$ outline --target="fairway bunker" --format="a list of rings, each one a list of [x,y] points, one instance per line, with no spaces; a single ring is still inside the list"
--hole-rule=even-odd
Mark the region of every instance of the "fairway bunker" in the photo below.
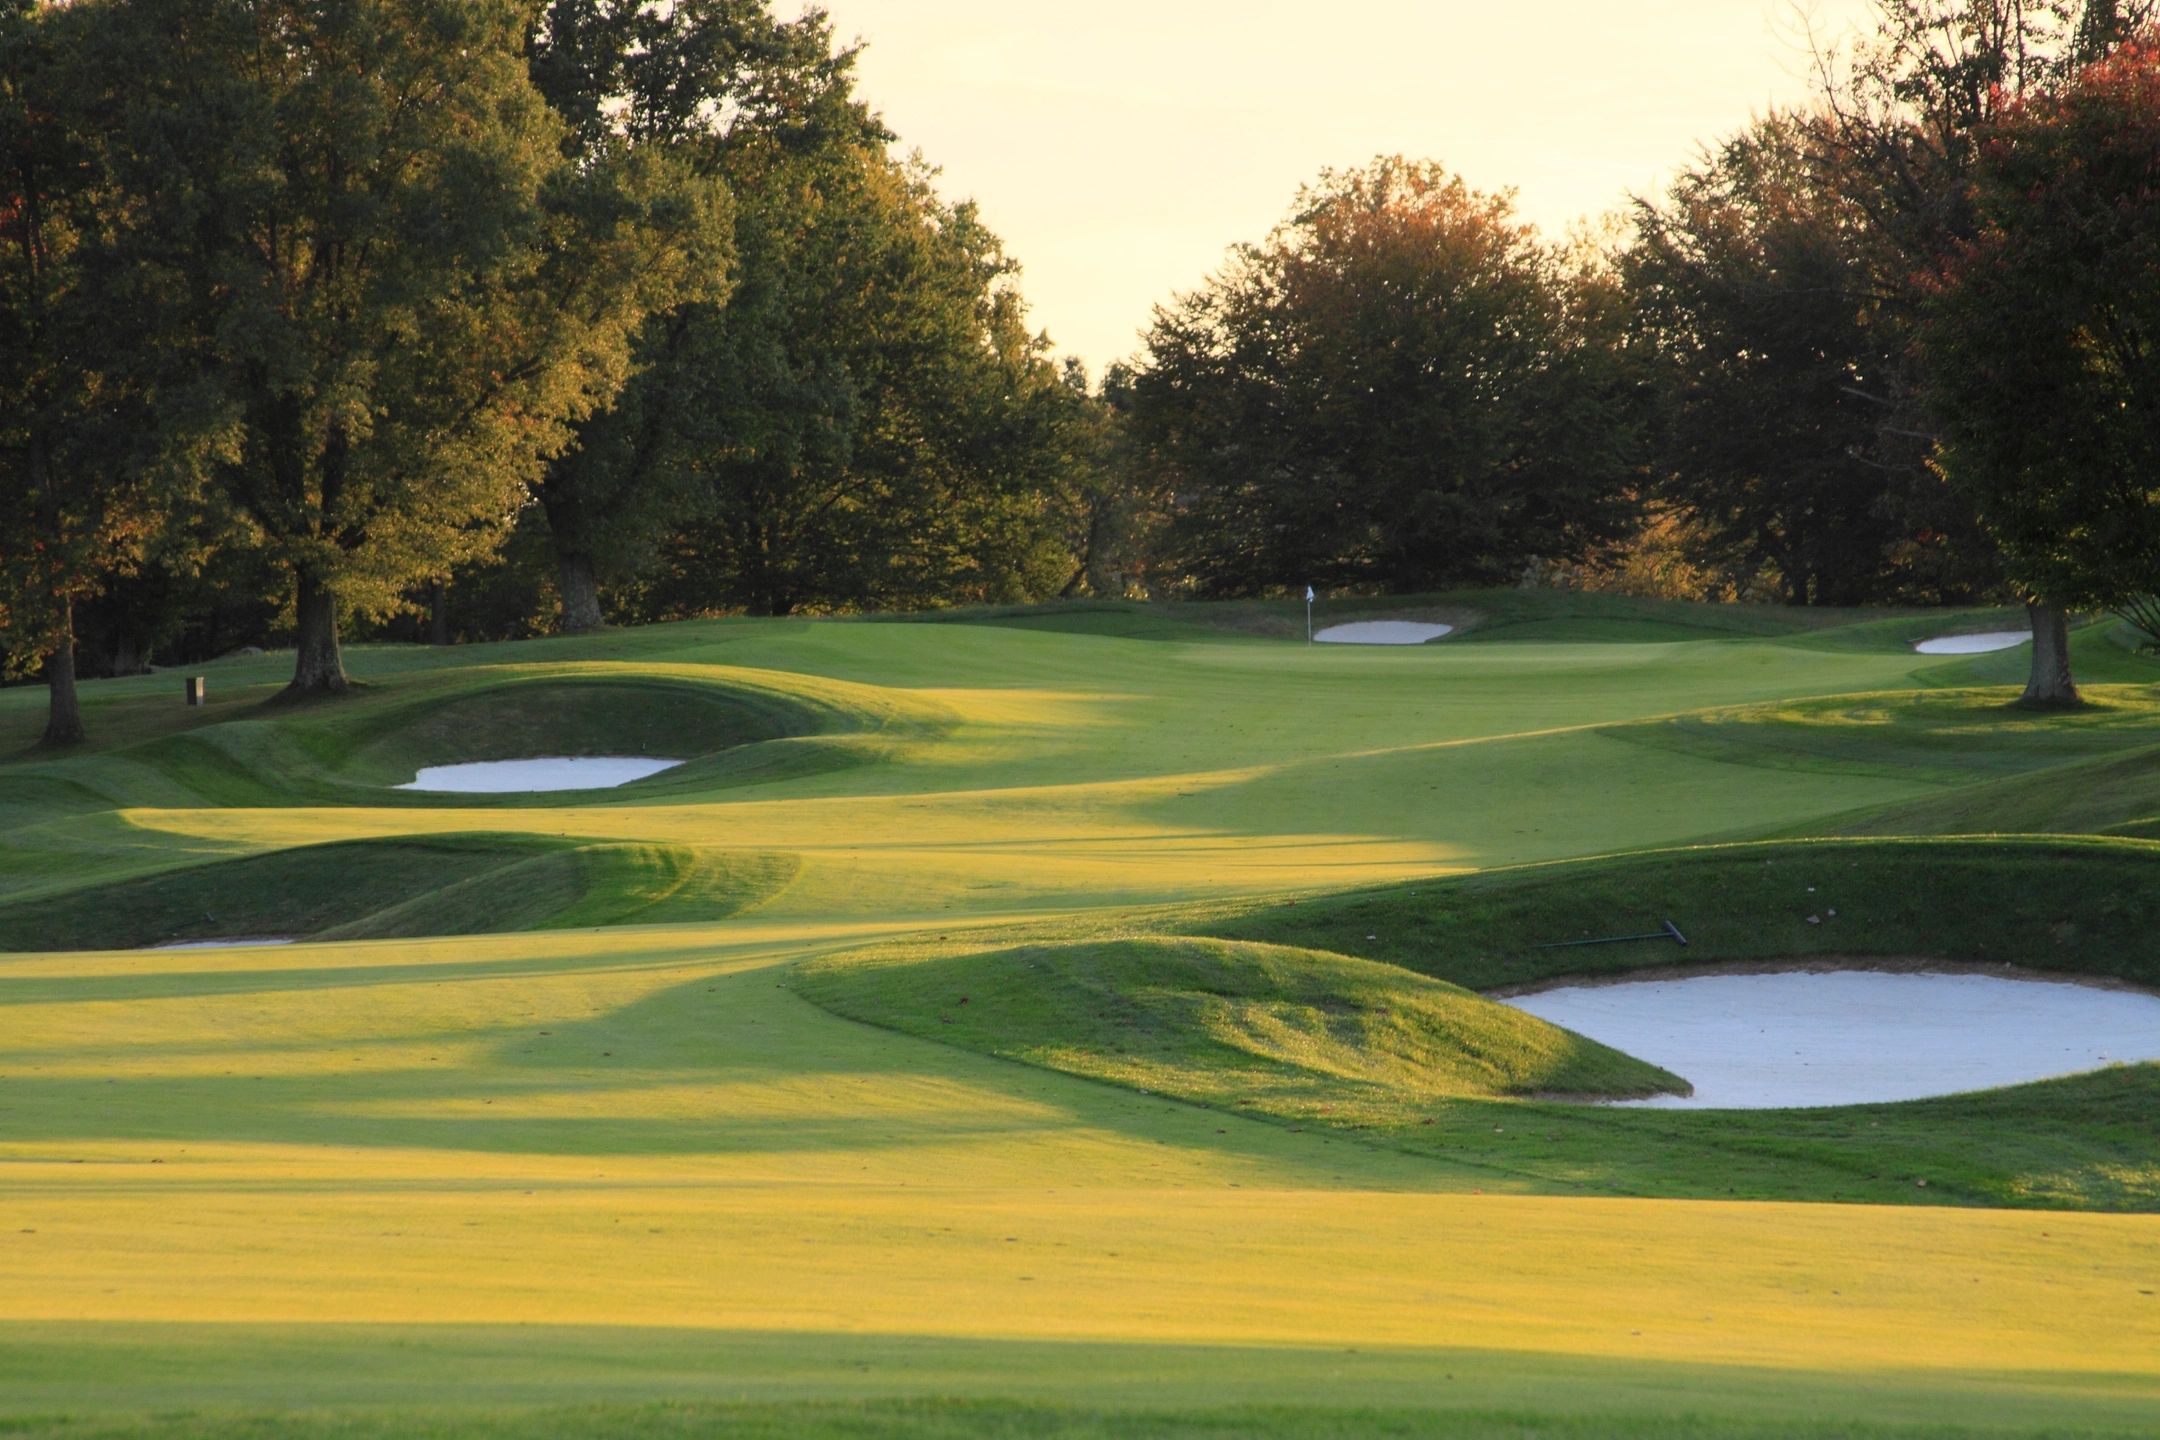
[[[1993,631],[1935,637],[1918,643],[1913,647],[1917,653],[1928,655],[1972,655],[2007,650],[2031,641],[2031,634],[2026,631]]]
[[[603,756],[595,757],[542,757],[421,767],[413,781],[394,787],[401,790],[432,793],[495,794],[593,790],[619,787],[681,765],[683,760],[647,757]]]
[[[1392,620],[1376,620],[1333,625],[1318,631],[1312,638],[1319,643],[1366,645],[1419,645],[1453,633],[1454,627],[1446,624]]]
[[[1507,1003],[1686,1078],[1694,1094],[1620,1103],[1668,1107],[1743,1109],[1828,1106],[1908,1100],[2000,1087],[2079,1073],[2113,1064],[2160,1060],[2160,997],[2121,988],[1990,974],[1829,969],[1579,984],[1516,997]]]
[[[144,948],[159,950],[182,950],[273,947],[297,943],[294,936],[257,936],[253,937],[231,937],[165,941]]]

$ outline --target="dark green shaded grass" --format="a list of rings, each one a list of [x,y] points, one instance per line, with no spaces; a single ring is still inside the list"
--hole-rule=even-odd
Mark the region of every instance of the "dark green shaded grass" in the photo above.
[[[2122,755],[2104,756],[2032,774],[2025,774],[1868,811],[1831,823],[1836,832],[1851,835],[1978,834],[1992,833],[2101,834],[2160,839],[2160,746]]]
[[[1932,780],[1948,785],[1968,785],[2102,757],[2122,757],[2125,750],[2150,751],[2160,727],[2160,691],[2142,686],[2094,686],[2083,709],[2052,714],[2011,708],[2003,690],[1944,688],[1869,693],[1704,711],[1609,729],[1604,733],[1633,742],[1726,764],[1849,775],[1870,774]]]
[[[622,1404],[471,1412],[450,1408],[369,1413],[199,1413],[109,1418],[0,1420],[0,1435],[32,1440],[449,1440],[532,1440],[905,1440],[1363,1440],[1773,1440],[1968,1440],[1972,1437],[2022,1435],[2060,1440],[2126,1433],[2052,1424],[2037,1430],[1935,1425],[1884,1425],[1843,1421],[1749,1421],[1723,1417],[1604,1414],[1558,1416],[1530,1411],[1452,1411],[1252,1407],[1162,1412],[965,1400],[896,1400],[855,1402]]]
[[[1842,648],[1896,648],[1904,630],[1917,629],[1914,639],[1945,632],[1932,624],[1967,630],[1997,628],[1998,611],[1898,611],[1713,604],[1555,590],[1483,589],[1411,594],[1330,596],[1313,610],[1316,626],[1380,617],[1435,618],[1459,625],[1463,639],[1635,643],[1809,635],[1851,626],[1886,627]],[[975,624],[1043,631],[1171,641],[1238,637],[1303,640],[1306,612],[1301,597],[1195,602],[1077,601],[1035,606],[970,607],[919,614],[867,617],[869,621]]]
[[[305,936],[406,901],[416,893],[451,886],[557,847],[556,841],[492,834],[333,843],[199,865],[93,888],[90,894],[68,889],[0,906],[0,949],[19,951],[132,948],[170,941],[256,936]]]
[[[528,835],[489,833],[331,843],[191,866],[83,889],[52,890],[0,906],[0,951],[127,949],[174,941],[266,936],[347,939],[461,935],[638,923],[696,922],[728,919],[782,891],[800,870],[798,857],[657,844],[584,844]]]
[[[2151,1435],[2160,1403],[2146,1377],[2035,1375],[2011,1356],[1989,1373],[1841,1372],[1495,1352],[1469,1346],[1420,1348],[1263,1347],[539,1326],[205,1326],[69,1324],[7,1327],[0,1335],[0,1433],[54,1440],[134,1440],[138,1437],[285,1436],[356,1440],[395,1436],[471,1437],[558,1436],[579,1440],[705,1435],[972,1440],[976,1437],[1461,1436],[1479,1440],[1930,1440]]]
[[[448,698],[428,696],[369,717],[366,725],[337,726],[348,777],[394,784],[409,781],[418,768],[434,765],[547,756],[659,756],[684,760],[809,732],[817,726],[808,709],[774,694],[678,681],[609,678],[605,680],[539,680],[500,685]]]
[[[821,773],[865,762],[893,738],[893,718],[749,683],[632,676],[580,677],[476,669],[373,687],[345,701],[227,708],[211,724],[160,704],[156,731],[126,743],[67,753],[25,752],[0,770],[0,823],[23,826],[129,806],[232,807],[356,804],[384,807],[515,808],[682,799],[724,788]],[[424,766],[517,758],[583,755],[658,755],[690,762],[630,786],[586,792],[482,795],[437,794],[396,789]]]
[[[1193,922],[1209,935],[1355,953],[1479,990],[1573,976],[1604,976],[1654,966],[1841,956],[2013,965],[2160,985],[2160,846],[2133,840],[2053,837],[2020,839],[1806,841],[1700,848],[1508,869],[1262,905]],[[1541,944],[1657,930],[1670,918],[1692,941],[1685,950],[1665,940],[1541,951]]]

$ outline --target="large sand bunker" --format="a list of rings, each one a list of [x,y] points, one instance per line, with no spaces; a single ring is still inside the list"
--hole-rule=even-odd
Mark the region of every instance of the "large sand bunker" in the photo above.
[[[1520,996],[1509,1004],[1671,1071],[1692,1083],[1695,1094],[1629,1103],[1706,1108],[1768,1108],[1898,1101],[1998,1087],[2087,1071],[2112,1063],[2160,1060],[2160,996],[2092,985],[1989,975],[1840,970],[1723,975],[1573,986]]]
[[[491,794],[603,789],[620,786],[681,765],[683,760],[646,757],[543,757],[422,767],[414,780],[394,788],[434,793]]]
[[[1918,642],[1914,647],[1917,653],[1931,655],[1962,655],[1986,653],[2010,649],[2031,640],[2029,631],[2009,630],[1942,636]]]
[[[1334,625],[1318,630],[1312,638],[1319,643],[1377,645],[1416,645],[1451,634],[1455,627],[1445,624],[1390,620],[1375,620]]]

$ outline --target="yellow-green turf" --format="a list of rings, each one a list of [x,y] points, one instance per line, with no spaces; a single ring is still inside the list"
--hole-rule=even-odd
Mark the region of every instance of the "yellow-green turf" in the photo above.
[[[2076,637],[2096,708],[2056,719],[2008,711],[2022,657],[1918,658],[1909,641],[2001,617],[1793,613],[1502,593],[1400,606],[1466,623],[1458,638],[1410,650],[1305,647],[1294,608],[1085,606],[895,622],[707,622],[501,647],[355,650],[356,698],[279,708],[280,656],[206,666],[213,704],[188,711],[172,673],[87,686],[90,750],[0,759],[0,980],[0,1435],[2130,1435],[2160,1432],[2160,1066],[1917,1105],[1731,1116],[1602,1110],[1537,1098],[1545,1090],[1656,1088],[1657,1072],[1467,993],[1574,969],[1819,957],[1969,960],[2160,983],[2160,667],[2103,624]],[[437,797],[387,789],[424,762],[623,750],[693,762],[622,791],[546,797]],[[1695,947],[1539,952],[1532,945],[1671,917]],[[67,950],[295,932],[325,938],[286,948]],[[0,743],[28,745],[42,695],[0,691]]]

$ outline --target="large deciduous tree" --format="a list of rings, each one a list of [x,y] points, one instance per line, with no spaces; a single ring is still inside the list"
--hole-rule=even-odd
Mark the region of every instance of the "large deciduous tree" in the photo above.
[[[1894,599],[1971,599],[1992,581],[1992,554],[1969,508],[1928,469],[1925,437],[1900,424],[1890,397],[1902,382],[1909,336],[1874,280],[1873,240],[1857,208],[1822,174],[1804,120],[1775,114],[1725,142],[1681,175],[1661,201],[1636,204],[1634,242],[1621,258],[1639,321],[1661,360],[1661,416],[1653,452],[1655,493],[1680,514],[1689,557],[1749,589],[1775,589],[1788,603],[1846,605]]]
[[[1937,275],[1921,328],[1929,401],[1942,432],[1939,462],[1948,478],[1975,498],[2017,584],[2047,607],[2131,609],[2160,582],[2160,34],[2128,44],[2069,79],[2009,103],[1984,131],[1971,176],[1974,234],[1949,252]],[[2077,699],[2061,625],[2039,624],[2028,703],[2069,703]]]
[[[1158,311],[1136,387],[1136,419],[1176,490],[1176,560],[1207,592],[1250,593],[1307,581],[1404,589],[1511,579],[1531,557],[1570,559],[1616,534],[1629,515],[1638,388],[1621,346],[1620,310],[1608,276],[1572,270],[1565,256],[1514,220],[1509,199],[1475,192],[1437,166],[1394,159],[1323,176],[1266,242],[1241,246],[1211,282]]]
[[[741,609],[761,614],[1031,598],[1058,590],[1070,573],[1046,509],[1071,452],[1063,429],[1075,399],[1026,327],[1011,264],[972,206],[941,200],[926,167],[889,158],[880,140],[803,149],[770,144],[739,152],[729,171],[738,204],[738,285],[728,305],[697,331],[687,363],[699,367],[710,390],[685,430],[705,492],[698,518],[678,531],[638,604],[647,615]]]
[[[527,78],[526,7],[511,0],[108,0],[106,124],[131,203],[124,242],[135,267],[167,275],[181,300],[158,319],[183,331],[222,426],[224,457],[213,478],[292,580],[298,648],[293,694],[343,691],[338,611],[394,609],[407,586],[495,545],[544,461],[569,443],[569,428],[622,384],[632,337],[649,312],[673,303],[711,205],[657,154],[632,149],[566,159],[562,124]]]
[[[1866,218],[1879,256],[1878,284],[1901,324],[1916,327],[1943,259],[1974,243],[1982,227],[1976,169],[1997,120],[2028,98],[2061,86],[2150,21],[2160,5],[2148,0],[1881,0],[1878,26],[1842,67],[1825,60],[1827,112],[1816,129],[1824,166]],[[2034,641],[2026,699],[2033,704],[2072,704],[2077,698],[2068,662],[2067,607],[2077,599],[2032,591],[2027,596]],[[1923,364],[1907,365],[1883,399],[1907,427],[1924,431],[1941,418]]]
[[[889,136],[850,94],[853,51],[836,48],[822,12],[782,23],[763,0],[549,0],[538,15],[527,44],[534,82],[566,122],[566,151],[578,161],[635,148],[667,152],[694,183],[718,186],[746,148],[809,152],[835,144],[883,143]],[[703,499],[700,436],[719,384],[713,334],[731,281],[733,233],[730,227],[707,235],[676,306],[650,318],[638,337],[632,376],[617,399],[578,424],[574,443],[549,464],[535,491],[554,551],[562,630],[582,632],[602,624],[601,582],[625,580],[650,564],[663,537],[696,510]]]
[[[35,0],[5,0],[0,5],[0,631],[11,666],[43,667],[51,692],[44,741],[71,745],[86,736],[76,684],[77,614],[154,540],[173,474],[159,465],[162,438],[145,410],[150,355],[138,346],[128,307],[145,299],[105,264],[113,196],[92,117],[80,104],[86,41],[83,14]]]

